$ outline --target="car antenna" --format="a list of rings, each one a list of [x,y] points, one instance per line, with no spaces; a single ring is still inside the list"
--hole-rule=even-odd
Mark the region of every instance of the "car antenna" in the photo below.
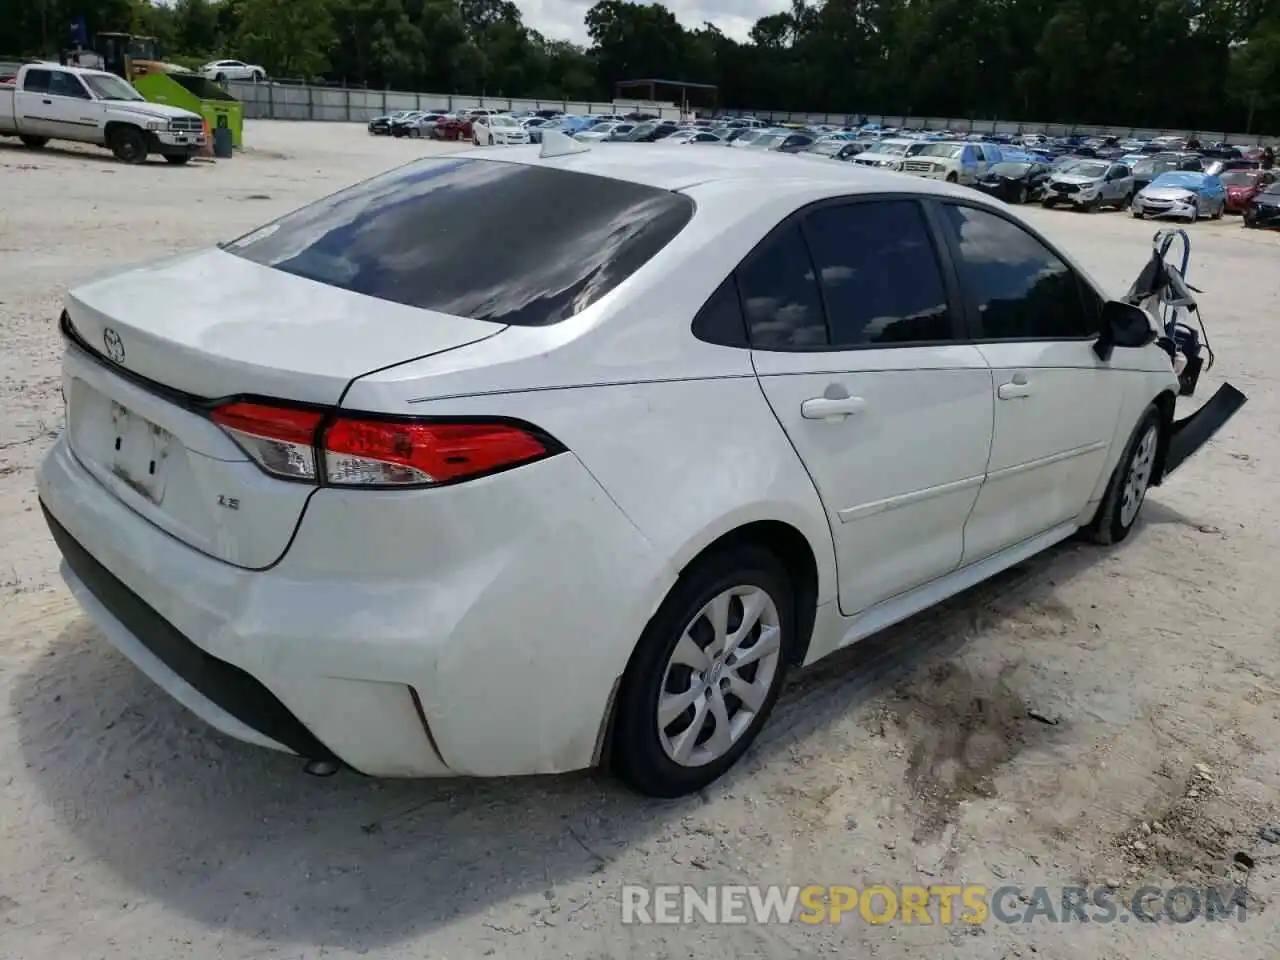
[[[557,129],[543,132],[541,150],[539,155],[540,159],[551,158],[589,152],[590,146],[574,139]]]

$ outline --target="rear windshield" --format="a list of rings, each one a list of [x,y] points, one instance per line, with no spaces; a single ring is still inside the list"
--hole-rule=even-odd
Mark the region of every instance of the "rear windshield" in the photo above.
[[[693,216],[694,203],[683,195],[630,182],[544,167],[477,159],[430,159],[415,162],[351,187],[290,214],[227,245],[225,250],[248,260],[321,283],[392,302],[463,317],[523,326],[551,325],[581,312],[630,276],[674,238]]]

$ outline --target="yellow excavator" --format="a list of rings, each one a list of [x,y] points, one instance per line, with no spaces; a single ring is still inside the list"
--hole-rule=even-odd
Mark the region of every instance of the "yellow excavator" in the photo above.
[[[111,32],[103,32],[96,35],[91,49],[76,49],[65,52],[62,59],[65,64],[111,72],[131,82],[138,77],[159,73],[188,73],[184,68],[163,62],[161,49],[156,38]]]

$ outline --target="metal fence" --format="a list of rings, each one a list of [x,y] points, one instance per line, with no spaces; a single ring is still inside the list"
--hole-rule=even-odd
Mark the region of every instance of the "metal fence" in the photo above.
[[[542,100],[357,89],[274,82],[266,83],[235,81],[226,84],[230,92],[244,103],[246,118],[351,122],[363,122],[396,110],[452,111],[484,107],[506,111],[553,109],[584,115],[616,112],[621,105],[639,107],[667,118],[678,119],[681,111],[670,104],[651,104],[638,101],[599,103],[562,100]],[[817,123],[844,126],[862,121],[886,126],[985,134],[1042,134],[1050,136],[1112,136],[1145,139],[1161,136],[1196,137],[1205,142],[1225,141],[1240,145],[1280,146],[1280,138],[1215,130],[1185,130],[1101,125],[958,118],[930,118],[893,115],[811,113],[761,110],[733,112],[775,122]]]

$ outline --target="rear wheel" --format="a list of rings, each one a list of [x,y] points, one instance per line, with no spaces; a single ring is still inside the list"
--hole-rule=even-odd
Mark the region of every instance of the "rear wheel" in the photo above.
[[[137,164],[145,161],[148,153],[147,143],[142,131],[135,127],[129,126],[119,126],[112,130],[107,144],[115,157],[123,163],[132,164]]]
[[[222,84],[226,82],[227,78],[224,73],[220,72],[216,74],[215,79],[216,82]]]
[[[1083,532],[1086,537],[1096,543],[1103,545],[1119,543],[1129,535],[1141,509],[1153,475],[1159,446],[1161,423],[1160,413],[1154,405],[1150,405],[1143,414],[1109,483],[1105,494],[1093,519]]]
[[[22,135],[19,139],[22,144],[29,149],[38,150],[46,146],[50,138],[38,136]]]
[[[699,790],[720,777],[742,756],[763,726],[781,688],[794,641],[794,596],[791,582],[777,557],[760,546],[746,546],[710,555],[687,570],[647,625],[619,688],[611,754],[612,767],[619,777],[639,792],[658,797],[676,797]]]

